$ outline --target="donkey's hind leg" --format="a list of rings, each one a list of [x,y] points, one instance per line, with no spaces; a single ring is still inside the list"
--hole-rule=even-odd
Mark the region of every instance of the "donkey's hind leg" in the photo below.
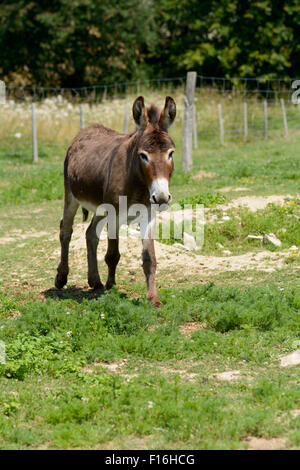
[[[97,254],[97,249],[99,242],[99,237],[102,229],[101,225],[101,221],[102,217],[94,215],[92,220],[86,232],[87,253],[88,265],[88,280],[89,286],[95,289],[99,289],[104,291],[104,287],[101,281],[98,269]],[[97,228],[98,222],[99,223],[98,230]]]
[[[61,260],[59,265],[57,269],[57,275],[55,279],[55,285],[57,288],[61,288],[67,283],[67,279],[69,271],[68,261],[69,253],[69,245],[71,238],[73,230],[72,228],[75,215],[77,211],[79,204],[74,198],[70,191],[66,191],[63,218],[60,223],[60,232],[61,254]]]

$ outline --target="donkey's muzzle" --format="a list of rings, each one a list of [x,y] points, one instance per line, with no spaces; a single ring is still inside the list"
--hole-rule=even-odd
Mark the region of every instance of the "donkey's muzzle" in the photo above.
[[[153,194],[151,198],[150,197],[150,202],[154,204],[160,204],[158,205],[164,204],[168,204],[171,202],[172,198],[171,194],[167,193],[161,193],[157,194]]]
[[[167,179],[163,178],[159,178],[155,180],[152,183],[150,190],[150,202],[153,204],[168,204],[171,202],[172,198],[170,193],[169,192],[169,183]]]

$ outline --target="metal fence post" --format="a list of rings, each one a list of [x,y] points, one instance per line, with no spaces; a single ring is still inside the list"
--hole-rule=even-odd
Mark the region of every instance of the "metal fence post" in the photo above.
[[[220,134],[220,141],[221,145],[224,145],[224,126],[222,112],[222,105],[220,102],[218,105],[218,116],[219,120]]]
[[[282,114],[283,118],[284,132],[284,133],[287,138],[288,134],[288,126],[287,122],[285,106],[284,99],[280,99]]]
[[[80,104],[80,129],[83,129],[85,127],[84,118],[84,111],[83,106],[84,105]]]
[[[36,120],[35,107],[35,103],[32,103],[31,107],[32,111],[32,145],[33,157],[33,161],[34,163],[38,162],[38,154],[37,135]]]
[[[244,137],[247,138],[248,136],[248,118],[247,107],[247,103],[248,102],[244,101],[244,107],[243,105],[244,111],[243,115],[244,119]]]
[[[264,100],[263,104],[264,108],[264,136],[267,140],[268,136],[268,113],[267,100]]]
[[[193,71],[187,73],[185,102],[184,119],[183,144],[183,168],[186,172],[192,169],[193,162],[192,159],[192,148],[193,126],[193,115],[194,101],[195,89],[196,85],[197,73]]]

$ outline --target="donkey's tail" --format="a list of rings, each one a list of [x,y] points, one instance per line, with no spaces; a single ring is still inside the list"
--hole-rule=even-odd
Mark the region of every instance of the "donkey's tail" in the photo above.
[[[83,222],[85,222],[87,220],[89,212],[88,211],[88,210],[82,207],[83,218]]]

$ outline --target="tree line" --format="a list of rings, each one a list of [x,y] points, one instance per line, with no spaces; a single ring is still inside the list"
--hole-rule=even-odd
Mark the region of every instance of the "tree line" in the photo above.
[[[52,87],[76,87],[140,79],[183,76],[187,70],[196,69],[200,75],[232,77],[230,76],[271,78],[298,77],[300,62],[300,0],[116,0],[9,0],[2,0],[0,7],[0,78],[12,85],[47,86]]]

